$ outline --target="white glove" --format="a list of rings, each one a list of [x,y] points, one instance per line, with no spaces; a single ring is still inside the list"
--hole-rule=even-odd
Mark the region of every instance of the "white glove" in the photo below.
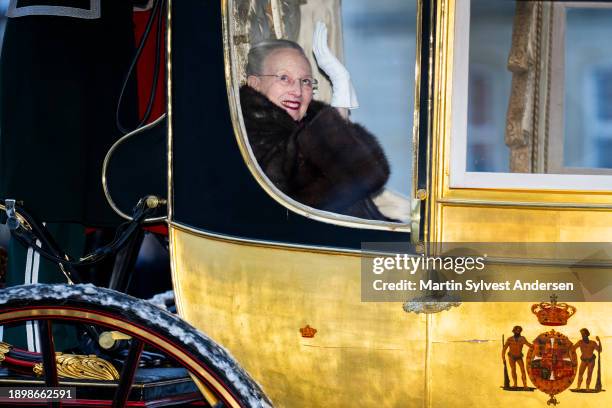
[[[315,26],[313,37],[313,51],[319,68],[325,72],[331,81],[332,85],[332,93],[331,106],[352,109],[358,108],[359,104],[355,90],[351,82],[349,72],[331,52],[327,44],[327,28],[324,22],[318,21]]]

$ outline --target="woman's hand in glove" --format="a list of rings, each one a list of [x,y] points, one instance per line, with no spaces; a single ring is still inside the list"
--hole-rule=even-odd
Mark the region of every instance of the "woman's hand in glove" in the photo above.
[[[318,21],[315,26],[313,37],[313,52],[319,67],[329,78],[332,84],[332,94],[331,105],[335,107],[353,109],[358,108],[359,106],[355,90],[351,82],[349,72],[331,52],[327,44],[327,26],[322,22]]]

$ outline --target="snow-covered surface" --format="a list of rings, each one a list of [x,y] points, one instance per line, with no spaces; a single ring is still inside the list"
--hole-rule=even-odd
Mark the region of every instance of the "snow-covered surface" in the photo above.
[[[91,284],[68,285],[64,284],[37,284],[11,287],[0,291],[0,305],[18,302],[22,304],[27,301],[34,305],[45,300],[77,300],[90,304],[115,308],[134,315],[144,320],[148,327],[155,328],[169,333],[180,343],[194,347],[209,363],[223,373],[243,398],[247,400],[250,407],[272,407],[271,403],[261,389],[237,363],[227,350],[215,343],[207,336],[186,323],[175,315],[152,305],[145,301],[108,289],[97,287]]]
[[[171,290],[165,292],[157,294],[146,301],[164,310],[168,310],[167,307],[167,303],[174,303],[174,292]]]

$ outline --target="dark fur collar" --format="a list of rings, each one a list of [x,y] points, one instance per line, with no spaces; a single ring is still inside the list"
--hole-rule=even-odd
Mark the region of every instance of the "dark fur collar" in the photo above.
[[[364,218],[386,219],[369,199],[383,187],[389,177],[389,166],[383,151],[376,138],[361,126],[344,119],[334,107],[317,101],[312,101],[303,120],[296,123],[285,110],[271,102],[266,96],[247,86],[243,86],[240,91],[243,116],[248,138],[255,157],[265,174],[281,191],[300,202],[312,207]]]
[[[320,111],[330,106],[325,103],[313,100],[310,104],[304,118],[298,122],[294,121],[286,111],[273,103],[264,95],[246,84],[240,88],[240,97],[243,115],[245,122],[249,120],[257,121],[262,128],[266,127],[280,130],[291,131],[312,120]]]

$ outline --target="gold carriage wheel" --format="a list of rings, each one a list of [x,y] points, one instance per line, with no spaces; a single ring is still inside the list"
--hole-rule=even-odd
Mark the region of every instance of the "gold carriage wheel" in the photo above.
[[[182,365],[189,373],[207,401],[211,406],[234,407],[272,407],[270,402],[259,387],[223,348],[179,318],[145,301],[108,289],[96,287],[92,285],[39,284],[13,287],[0,291],[0,325],[33,320],[40,322],[41,344],[46,386],[59,386],[56,361],[48,356],[54,356],[51,325],[55,321],[71,321],[103,326],[131,337],[129,352],[119,379],[112,406],[125,406],[143,347],[148,345],[171,357]],[[45,373],[50,366],[49,375]]]

